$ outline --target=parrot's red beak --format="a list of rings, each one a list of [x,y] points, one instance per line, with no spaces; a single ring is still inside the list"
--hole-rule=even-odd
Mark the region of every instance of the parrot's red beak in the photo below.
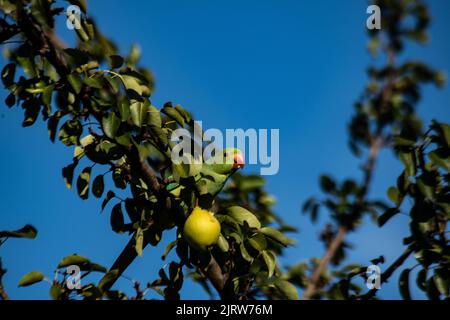
[[[234,160],[233,169],[238,169],[243,168],[245,163],[243,155],[239,153],[235,153],[234,156]]]

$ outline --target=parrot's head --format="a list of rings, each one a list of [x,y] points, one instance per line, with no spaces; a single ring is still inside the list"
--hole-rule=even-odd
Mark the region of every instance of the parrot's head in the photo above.
[[[245,163],[243,154],[239,149],[235,148],[227,148],[220,151],[213,157],[207,161],[211,166],[213,170],[217,173],[224,174],[230,174],[234,173],[237,169],[243,168]]]

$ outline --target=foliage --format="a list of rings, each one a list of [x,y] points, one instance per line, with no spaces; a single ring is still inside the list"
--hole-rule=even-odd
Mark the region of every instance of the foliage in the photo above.
[[[166,249],[163,260],[172,248],[177,252],[175,260],[168,263],[169,269],[161,268],[158,278],[147,286],[160,292],[166,299],[178,299],[186,268],[195,280],[201,282],[208,291],[211,283],[222,298],[245,299],[254,294],[271,290],[281,298],[296,298],[295,289],[286,290],[289,284],[279,282],[280,273],[276,258],[291,241],[279,230],[269,224],[280,219],[271,211],[272,200],[263,189],[264,181],[258,177],[235,176],[231,186],[219,195],[227,180],[236,170],[230,167],[219,172],[207,165],[182,165],[171,162],[171,152],[175,143],[169,137],[177,127],[193,131],[194,121],[191,113],[178,104],[166,103],[161,109],[154,106],[150,99],[155,86],[151,71],[139,65],[140,50],[134,45],[127,56],[120,56],[115,45],[102,34],[92,19],[88,17],[85,1],[67,1],[82,8],[81,29],[76,29],[77,45],[70,49],[57,37],[55,19],[63,14],[68,2],[32,0],[1,0],[0,6],[4,14],[0,21],[2,29],[0,42],[14,44],[7,47],[6,53],[9,63],[3,67],[1,78],[4,86],[10,92],[4,103],[9,107],[21,107],[24,111],[23,127],[33,126],[39,118],[47,122],[49,137],[52,142],[57,138],[65,145],[74,149],[72,162],[61,170],[67,188],[75,187],[80,198],[84,200],[92,196],[102,199],[102,211],[111,208],[110,222],[113,232],[131,235],[130,242],[109,270],[94,270],[106,273],[98,284],[90,283],[78,291],[70,292],[64,285],[66,278],[52,283],[51,296],[58,299],[80,298],[125,298],[111,287],[137,255],[142,255],[146,245],[158,246],[163,236],[163,230],[176,229],[176,237]],[[222,225],[222,234],[217,245],[204,253],[189,246],[182,236],[184,222],[196,204],[215,212]],[[26,277],[21,284],[27,285],[44,278],[33,273],[30,281]],[[107,191],[105,179],[111,179],[116,188]],[[91,265],[87,259],[82,266]],[[88,268],[85,275],[93,271]]]
[[[110,222],[113,232],[130,236],[130,241],[109,269],[79,255],[66,256],[57,266],[54,280],[48,280],[43,273],[33,271],[23,277],[18,285],[25,286],[46,280],[51,283],[50,296],[54,299],[143,299],[147,290],[154,290],[166,299],[178,299],[186,276],[200,283],[207,293],[225,299],[298,299],[298,288],[304,289],[303,298],[367,299],[376,297],[376,290],[365,291],[355,281],[358,276],[366,279],[366,266],[343,263],[352,245],[346,241],[347,234],[357,230],[368,215],[382,227],[401,213],[409,217],[410,235],[404,239],[405,252],[384,270],[381,278],[384,283],[401,267],[399,290],[405,299],[410,299],[409,284],[411,269],[419,267],[416,283],[432,300],[449,296],[449,245],[447,240],[449,211],[450,126],[435,120],[425,132],[416,110],[422,86],[428,82],[442,87],[445,77],[421,61],[396,59],[409,41],[425,43],[430,19],[426,5],[421,0],[375,0],[382,13],[382,30],[369,30],[369,51],[380,60],[368,68],[368,84],[354,106],[354,114],[349,124],[349,146],[355,156],[364,157],[361,180],[347,179],[340,182],[325,174],[319,178],[324,197],[320,199],[312,197],[304,203],[303,210],[314,222],[324,208],[331,218],[319,236],[326,249],[325,255],[290,267],[284,273],[276,259],[293,242],[286,234],[297,231],[272,211],[275,199],[264,190],[265,181],[262,177],[242,174],[233,166],[217,168],[206,164],[182,165],[173,163],[170,155],[175,143],[170,138],[172,132],[179,127],[194,131],[194,119],[191,113],[180,105],[168,102],[161,107],[154,106],[150,100],[155,84],[151,72],[139,64],[140,50],[134,45],[127,55],[121,55],[112,41],[103,35],[87,12],[86,1],[0,0],[3,15],[0,19],[0,43],[6,45],[6,56],[9,61],[2,69],[1,81],[9,93],[4,103],[9,107],[21,107],[24,112],[23,127],[33,126],[40,118],[47,123],[49,138],[53,142],[57,139],[72,149],[72,161],[61,170],[66,187],[75,189],[82,200],[92,196],[101,199],[101,210],[110,210]],[[113,287],[116,281],[135,258],[144,254],[147,245],[157,246],[170,228],[175,230],[175,237],[164,250],[161,270],[143,287],[134,281],[135,296],[129,297]],[[183,225],[196,205],[215,213],[221,225],[221,234],[217,243],[204,252],[189,246],[183,235]],[[369,192],[378,155],[382,148],[391,149],[404,165],[403,171],[386,193],[391,203],[371,198]],[[62,16],[68,3],[78,5],[82,11],[80,29],[76,29],[77,44],[71,49],[58,38],[55,20]],[[102,274],[101,281],[85,283],[80,288],[70,289],[66,284],[71,277],[66,268],[70,265],[79,266],[83,280],[95,272]],[[0,237],[35,237],[35,228],[27,226],[18,231],[0,231]],[[418,262],[414,268],[405,268],[403,264],[412,254]],[[372,260],[371,264],[383,264],[386,260],[381,256]],[[5,272],[0,266],[0,281]]]
[[[369,215],[382,227],[397,214],[402,213],[409,216],[411,235],[404,239],[405,252],[381,274],[381,283],[387,282],[392,275],[413,253],[421,269],[417,277],[417,286],[426,292],[429,298],[449,297],[449,242],[447,238],[449,214],[449,180],[450,152],[448,140],[450,134],[449,125],[434,121],[425,133],[415,107],[421,98],[420,87],[428,82],[442,87],[445,78],[442,73],[434,70],[421,61],[407,60],[397,64],[397,58],[408,41],[425,43],[428,37],[426,31],[430,18],[427,8],[421,0],[380,0],[373,3],[380,7],[382,13],[381,30],[369,30],[369,50],[376,57],[383,56],[385,64],[376,63],[368,68],[369,81],[362,96],[354,105],[355,113],[349,125],[349,147],[356,156],[366,156],[362,169],[363,176],[360,182],[349,178],[340,183],[327,175],[320,176],[320,187],[326,195],[322,201],[312,197],[304,203],[303,210],[315,222],[321,207],[329,212],[331,221],[322,232],[320,239],[325,244],[326,252],[322,259],[313,258],[310,262],[303,262],[290,268],[286,276],[304,290],[303,299],[324,298],[339,299],[358,298],[365,299],[375,297],[376,289],[363,294],[361,288],[352,281],[357,275],[366,280],[366,266],[352,265],[342,266],[346,253],[352,246],[345,241],[345,235],[354,231],[361,225],[365,216]],[[369,197],[369,191],[377,157],[382,148],[390,148],[403,164],[405,168],[398,178],[395,186],[390,187],[386,193],[392,204]],[[406,268],[401,272],[399,289],[404,299],[410,298],[408,283],[410,269]],[[372,264],[383,264],[385,259],[381,257],[372,260]],[[341,269],[328,269],[330,262]]]
[[[36,238],[37,234],[37,229],[33,226],[28,224],[23,227],[17,230],[10,231],[8,230],[4,230],[0,231],[0,247],[10,238],[17,238],[32,239]],[[5,300],[10,299],[4,288],[3,283],[3,277],[7,271],[6,269],[3,269],[2,261],[0,258],[0,299]],[[29,282],[33,279],[25,279]]]

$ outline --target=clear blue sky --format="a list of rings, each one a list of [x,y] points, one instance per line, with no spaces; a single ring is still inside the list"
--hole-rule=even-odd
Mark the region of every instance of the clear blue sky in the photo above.
[[[365,1],[236,1],[109,1],[89,1],[89,11],[104,32],[114,40],[124,53],[134,41],[140,44],[143,55],[142,63],[153,71],[157,82],[153,103],[160,106],[168,100],[181,104],[193,112],[196,118],[202,120],[205,127],[226,128],[280,128],[280,173],[268,178],[268,190],[278,198],[276,209],[286,221],[300,228],[296,246],[288,250],[280,262],[284,265],[323,254],[322,245],[316,241],[321,222],[315,227],[299,211],[306,197],[320,194],[317,182],[320,173],[326,172],[337,178],[360,177],[359,162],[348,150],[346,126],[352,114],[352,103],[360,94],[366,81],[365,70],[371,59],[366,50],[365,22],[367,5]],[[100,200],[81,201],[74,190],[66,190],[60,169],[71,161],[72,150],[59,143],[52,144],[48,139],[46,128],[42,122],[30,128],[21,129],[22,113],[19,107],[9,110],[2,105],[0,112],[0,229],[15,229],[29,222],[38,228],[40,235],[33,241],[9,239],[0,249],[0,255],[8,272],[3,279],[11,298],[30,299],[48,299],[48,285],[44,283],[25,288],[16,288],[20,277],[31,270],[41,270],[52,278],[54,268],[63,256],[74,253],[83,255],[109,267],[129,238],[115,234],[110,230],[108,213],[100,213]],[[347,261],[368,264],[371,259],[383,253],[389,263],[402,252],[401,240],[407,233],[407,216],[397,216],[380,230],[370,222],[348,239],[355,247]],[[450,71],[450,44],[448,40],[450,1],[429,1],[433,19],[430,42],[426,47],[411,45],[403,56],[422,59],[439,69]],[[427,122],[434,118],[450,122],[450,91],[448,86],[441,91],[427,86],[418,111]],[[125,273],[143,282],[154,280],[162,263],[159,257],[172,233],[165,233],[165,241],[156,249],[150,248]],[[400,171],[400,166],[388,151],[381,155],[371,194],[385,199],[384,192]],[[199,286],[189,283],[181,290],[184,298],[206,298]],[[382,287],[381,296],[385,298],[398,298],[397,279]],[[118,286],[129,293],[132,284],[122,279]],[[5,97],[5,89],[0,89],[1,102]],[[421,294],[414,290],[413,298],[422,298]],[[157,297],[151,292],[147,297]]]

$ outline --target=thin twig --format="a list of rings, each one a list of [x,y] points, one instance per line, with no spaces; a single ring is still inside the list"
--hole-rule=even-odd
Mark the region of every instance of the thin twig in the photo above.
[[[381,284],[388,282],[389,279],[396,270],[405,262],[412,252],[414,252],[414,248],[413,246],[409,246],[400,256],[400,257],[391,264],[386,270],[386,271],[381,274]],[[378,289],[374,288],[369,291],[365,294],[359,297],[362,299],[368,299],[373,298],[376,294],[378,290]]]
[[[6,271],[2,266],[2,262],[0,258],[0,299],[3,300],[9,300],[9,297],[7,293],[4,288],[3,283],[3,277],[6,272]]]

